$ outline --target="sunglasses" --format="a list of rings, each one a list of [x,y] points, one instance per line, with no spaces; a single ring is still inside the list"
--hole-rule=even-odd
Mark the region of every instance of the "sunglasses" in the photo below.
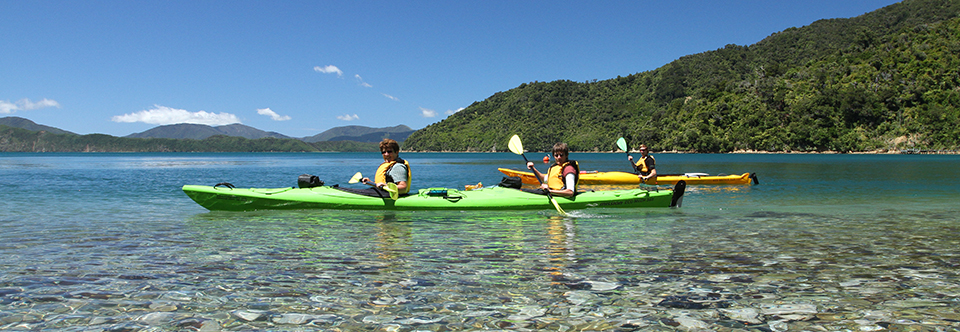
[[[384,154],[384,153],[389,154],[395,152],[392,150],[382,150],[381,153]]]

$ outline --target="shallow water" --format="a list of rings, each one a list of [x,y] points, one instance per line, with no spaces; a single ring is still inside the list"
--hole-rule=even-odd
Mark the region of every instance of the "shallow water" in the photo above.
[[[842,155],[656,155],[659,172],[758,173],[760,186],[689,186],[681,209],[587,209],[562,218],[553,211],[464,212],[456,211],[408,212],[318,211],[207,212],[180,192],[182,184],[211,184],[227,181],[241,187],[295,187],[298,174],[308,173],[342,185],[357,171],[373,174],[378,158],[375,154],[0,154],[0,330],[205,330],[341,330],[345,331],[480,330],[745,330],[956,331],[960,320],[960,239],[958,211],[960,156]],[[496,167],[521,168],[523,159],[511,154],[404,153],[413,166],[415,188],[497,183],[502,176]],[[623,154],[574,154],[584,169],[619,170],[629,167]],[[528,152],[531,161],[543,157]]]

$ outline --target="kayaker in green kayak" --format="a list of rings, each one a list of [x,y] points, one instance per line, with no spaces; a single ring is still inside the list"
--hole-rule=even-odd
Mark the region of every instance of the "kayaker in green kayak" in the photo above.
[[[549,167],[546,175],[539,172],[535,167],[534,162],[527,162],[527,168],[531,169],[537,176],[543,179],[540,189],[547,191],[554,195],[570,197],[576,194],[579,177],[579,167],[576,161],[568,159],[569,155],[569,150],[566,143],[558,142],[553,147],[554,164]]]
[[[655,167],[655,160],[653,156],[648,155],[648,149],[646,145],[642,144],[639,147],[639,151],[641,152],[641,156],[634,166],[641,183],[645,183],[652,178],[656,182],[657,173]],[[633,157],[628,154],[628,160],[633,162]]]
[[[361,182],[372,185],[378,188],[382,189],[388,182],[396,184],[397,192],[402,195],[409,192],[412,178],[412,175],[409,163],[405,160],[399,157],[400,148],[397,141],[388,138],[383,140],[378,144],[384,161],[378,168],[373,183],[370,178],[364,177]]]

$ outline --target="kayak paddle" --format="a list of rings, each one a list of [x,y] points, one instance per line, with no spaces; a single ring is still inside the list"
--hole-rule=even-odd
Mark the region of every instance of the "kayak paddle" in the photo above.
[[[625,152],[629,158],[629,150],[627,149],[627,145],[625,139],[621,136],[616,142],[617,147]],[[637,173],[637,169],[635,164],[632,163],[634,162],[630,162],[634,173]]]
[[[395,183],[389,182],[383,187],[384,190],[388,192],[391,199],[393,200],[397,200],[398,198],[398,191],[397,186]]]
[[[518,135],[513,135],[510,140],[508,144],[509,150],[515,154],[521,155],[527,163],[529,162],[523,153],[522,143]],[[561,215],[566,215],[566,212],[561,208],[559,204],[552,196],[549,190],[545,190],[546,194],[550,201]],[[535,174],[533,175],[537,178],[541,185],[543,184],[542,179]]]
[[[358,172],[347,182],[351,184],[357,183],[362,179],[362,175],[361,172]]]
[[[391,199],[393,200],[397,200],[399,195],[397,187],[395,183],[388,182],[382,189],[388,192]],[[361,173],[362,172],[358,172],[347,182],[352,184],[360,182],[363,177]],[[376,184],[366,183],[368,185],[376,187]]]

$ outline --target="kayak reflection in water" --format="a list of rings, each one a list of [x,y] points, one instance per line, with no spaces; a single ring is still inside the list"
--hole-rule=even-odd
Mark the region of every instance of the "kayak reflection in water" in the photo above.
[[[554,164],[549,167],[546,175],[539,172],[535,167],[533,162],[527,162],[527,167],[534,172],[536,176],[542,179],[540,190],[548,191],[552,194],[566,197],[570,197],[576,194],[579,177],[579,167],[576,161],[568,159],[569,155],[569,150],[566,143],[558,142],[553,147]]]
[[[642,144],[638,147],[641,154],[640,159],[635,164],[635,170],[638,174],[641,183],[645,183],[652,178],[655,184],[657,173],[655,167],[655,160],[653,156],[648,155],[648,149],[646,145]],[[628,160],[633,162],[633,157],[628,154]]]

